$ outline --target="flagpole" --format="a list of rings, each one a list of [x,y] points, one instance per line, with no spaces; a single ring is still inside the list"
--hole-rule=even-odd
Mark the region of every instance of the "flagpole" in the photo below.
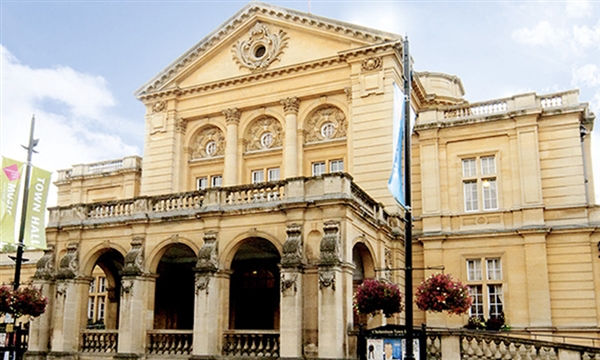
[[[25,227],[27,214],[27,207],[29,195],[29,187],[30,183],[32,154],[35,152],[34,148],[37,144],[38,140],[33,138],[35,121],[35,116],[32,116],[30,128],[30,134],[28,147],[23,147],[28,150],[26,166],[25,180],[21,212],[21,219],[19,235],[19,240],[17,248],[17,252],[15,262],[15,273],[14,277],[13,290],[18,290],[20,283],[21,267],[23,260]]]
[[[414,336],[413,327],[413,288],[412,247],[412,218],[411,195],[411,147],[410,116],[411,72],[408,37],[406,35],[403,45],[404,96],[404,107],[405,111],[403,112],[404,120],[404,162],[405,178],[404,185],[405,207],[405,290],[406,315],[405,317],[406,331],[406,355],[405,360],[414,360],[414,351],[413,340]]]

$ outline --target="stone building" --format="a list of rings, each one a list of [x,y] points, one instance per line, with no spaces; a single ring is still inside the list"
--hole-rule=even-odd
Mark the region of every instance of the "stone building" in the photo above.
[[[402,40],[401,36],[253,1],[136,91],[136,96],[146,107],[144,156],[76,166],[58,173],[58,206],[50,209],[50,223],[46,230],[49,247],[38,262],[33,281],[51,299],[48,311],[31,324],[29,358],[155,357],[180,356],[214,357],[227,356],[355,358],[357,323],[376,326],[382,319],[355,317],[352,308],[352,292],[363,279],[384,277],[403,285],[402,272],[385,270],[404,266],[402,213],[386,187],[392,165],[394,86],[402,83]],[[531,93],[476,104],[467,102],[459,77],[420,71],[413,76],[412,105],[417,116],[412,139],[414,231],[415,286],[438,265],[470,285],[475,302],[471,314],[488,317],[503,312],[514,329],[597,336],[600,329],[600,260],[598,256],[600,208],[593,204],[590,140],[594,116],[572,91],[541,96]],[[428,314],[415,310],[415,323],[438,327],[462,327],[470,317]],[[401,314],[387,322],[404,323]],[[89,329],[90,319],[103,329]]]

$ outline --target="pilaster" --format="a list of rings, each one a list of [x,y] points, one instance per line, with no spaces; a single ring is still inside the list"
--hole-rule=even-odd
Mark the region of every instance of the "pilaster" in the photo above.
[[[226,118],[226,123],[227,129],[225,149],[224,164],[223,186],[231,186],[238,185],[237,173],[238,169],[237,159],[238,129],[241,113],[237,108],[230,108],[222,111]]]
[[[289,178],[299,176],[298,159],[298,153],[299,155],[297,140],[297,118],[299,107],[299,99],[296,97],[289,97],[281,100],[281,102],[284,108],[285,118],[285,133],[283,154],[284,160],[284,178]]]
[[[529,309],[530,327],[547,327],[552,326],[552,316],[550,302],[550,296],[546,242],[546,232],[531,231],[520,234],[524,238],[526,279],[528,279],[526,296],[528,301]]]
[[[303,354],[302,350],[303,346],[303,296],[302,271],[304,264],[302,249],[303,249],[302,228],[300,224],[289,224],[286,229],[287,237],[286,241],[283,245],[283,257],[281,261],[281,289],[280,307],[282,316],[280,318],[280,357],[285,358],[302,358]]]

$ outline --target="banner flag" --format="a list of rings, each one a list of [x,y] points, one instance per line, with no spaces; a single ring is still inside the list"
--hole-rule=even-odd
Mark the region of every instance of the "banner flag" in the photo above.
[[[389,190],[399,204],[400,203],[404,208],[406,206],[404,193],[403,158],[404,151],[403,150],[404,127],[405,115],[404,117],[405,106],[404,95],[402,91],[395,82],[394,84],[393,90],[394,92],[393,113],[392,117],[393,121],[393,162],[392,171],[388,183],[388,188]]]
[[[0,189],[1,193],[0,206],[0,214],[1,226],[0,241],[5,244],[16,242],[15,231],[15,227],[17,215],[17,210],[19,198],[21,177],[23,166],[23,162],[18,161],[2,157],[2,174],[0,174]]]
[[[25,226],[24,243],[26,247],[32,247],[46,249],[45,226],[45,219],[47,195],[51,184],[51,172],[36,167],[32,167],[27,206],[26,222]]]

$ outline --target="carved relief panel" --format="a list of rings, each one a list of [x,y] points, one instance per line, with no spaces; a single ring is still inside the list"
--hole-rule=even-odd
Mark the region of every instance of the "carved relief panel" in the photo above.
[[[346,138],[347,128],[347,122],[345,114],[338,108],[334,106],[325,106],[319,108],[311,113],[305,123],[304,130],[304,137],[305,143],[310,143],[326,141],[337,139],[342,139]]]
[[[263,150],[276,149],[282,147],[283,130],[281,125],[277,119],[268,116],[264,116],[253,121],[246,132],[244,139],[244,152]]]
[[[199,131],[192,139],[189,150],[191,160],[204,159],[218,157],[224,155],[225,147],[225,138],[222,132],[218,127],[212,126],[208,126]]]
[[[232,50],[234,60],[239,64],[240,68],[247,68],[253,71],[265,69],[281,56],[288,43],[288,38],[286,33],[282,29],[273,34],[267,25],[257,22],[250,31],[246,40],[241,40],[236,43]]]

